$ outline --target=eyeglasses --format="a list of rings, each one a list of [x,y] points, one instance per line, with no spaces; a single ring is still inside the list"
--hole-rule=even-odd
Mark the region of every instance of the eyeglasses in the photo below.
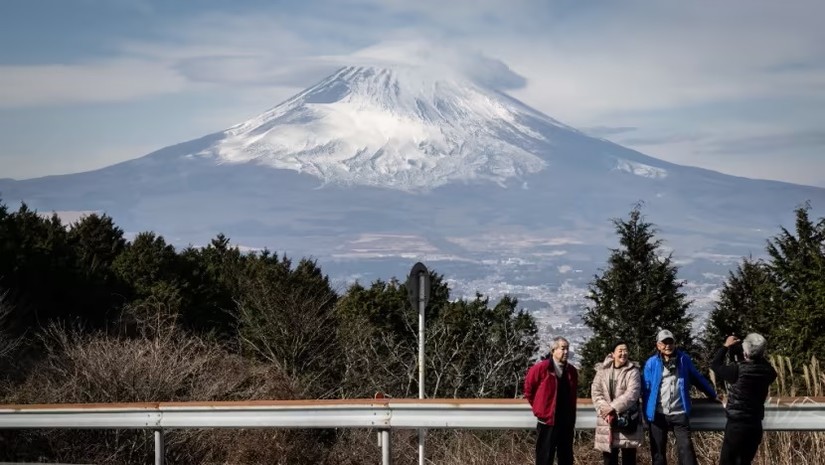
[[[674,339],[668,338],[661,341],[659,341],[663,344],[668,345],[672,345],[675,343]]]

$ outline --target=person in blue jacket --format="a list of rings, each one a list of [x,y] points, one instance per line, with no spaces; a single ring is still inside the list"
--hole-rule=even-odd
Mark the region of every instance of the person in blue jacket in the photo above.
[[[717,394],[706,378],[696,369],[689,355],[677,348],[674,337],[671,331],[664,329],[658,332],[656,340],[657,352],[646,361],[643,372],[642,397],[644,411],[648,426],[653,465],[667,465],[666,452],[668,431],[672,430],[675,436],[678,453],[678,465],[697,465],[696,456],[691,437],[690,421],[691,403],[689,392],[692,384],[711,398],[718,399]]]

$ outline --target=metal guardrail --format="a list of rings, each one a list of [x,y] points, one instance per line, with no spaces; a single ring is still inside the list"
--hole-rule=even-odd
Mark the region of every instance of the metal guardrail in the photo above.
[[[11,429],[52,428],[81,429],[143,429],[155,431],[156,463],[163,463],[163,430],[191,428],[368,428],[383,431],[382,441],[386,457],[389,446],[389,431],[396,429],[526,429],[535,427],[536,421],[527,402],[521,399],[356,399],[352,400],[324,400],[156,403],[28,405],[0,405],[0,428]],[[825,398],[773,398],[766,401],[766,417],[763,423],[765,430],[783,430],[825,431]],[[724,409],[719,403],[699,399],[694,402],[691,424],[693,430],[723,430],[725,425]],[[595,429],[596,414],[590,400],[580,399],[577,406],[577,430]]]
[[[357,399],[353,400],[326,400],[150,403],[110,404],[7,405],[0,405],[0,428],[24,429],[31,428],[107,429],[251,428],[329,428],[426,429],[452,428],[459,429],[510,429],[533,428],[536,422],[526,401],[518,399]],[[764,428],[768,430],[825,430],[825,398],[774,398],[767,401]],[[699,399],[694,401],[691,423],[694,430],[723,430],[725,423],[724,411],[720,404]],[[577,406],[577,430],[595,429],[595,414],[591,401],[582,399]]]

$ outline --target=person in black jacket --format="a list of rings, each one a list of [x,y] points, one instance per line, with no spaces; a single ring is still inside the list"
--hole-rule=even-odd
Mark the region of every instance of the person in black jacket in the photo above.
[[[755,332],[747,335],[743,341],[734,336],[728,336],[722,348],[719,349],[711,363],[711,368],[717,377],[729,383],[726,410],[727,422],[720,457],[720,465],[750,465],[757,451],[763,435],[762,421],[764,417],[765,410],[764,406],[770,386],[777,377],[777,373],[765,358],[766,339]],[[729,352],[736,352],[740,343],[743,360],[726,365],[725,359]]]

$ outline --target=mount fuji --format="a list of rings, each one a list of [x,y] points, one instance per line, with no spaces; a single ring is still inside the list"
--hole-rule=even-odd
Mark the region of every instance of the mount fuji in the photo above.
[[[588,280],[600,269],[617,241],[610,218],[624,217],[641,200],[646,219],[656,224],[667,250],[672,250],[697,314],[705,312],[726,275],[744,255],[762,256],[766,239],[792,224],[793,209],[810,200],[816,210],[825,207],[825,189],[771,181],[748,179],[666,162],[573,129],[488,85],[457,72],[430,70],[414,66],[347,66],[268,111],[221,132],[165,148],[136,159],[88,172],[23,180],[0,179],[0,194],[7,205],[21,200],[43,212],[105,212],[130,233],[153,229],[177,245],[204,244],[221,232],[243,247],[267,248],[293,256],[314,256],[325,271],[343,282],[405,275],[410,265],[419,260],[446,276],[458,295],[512,293],[544,323],[576,332]]]

